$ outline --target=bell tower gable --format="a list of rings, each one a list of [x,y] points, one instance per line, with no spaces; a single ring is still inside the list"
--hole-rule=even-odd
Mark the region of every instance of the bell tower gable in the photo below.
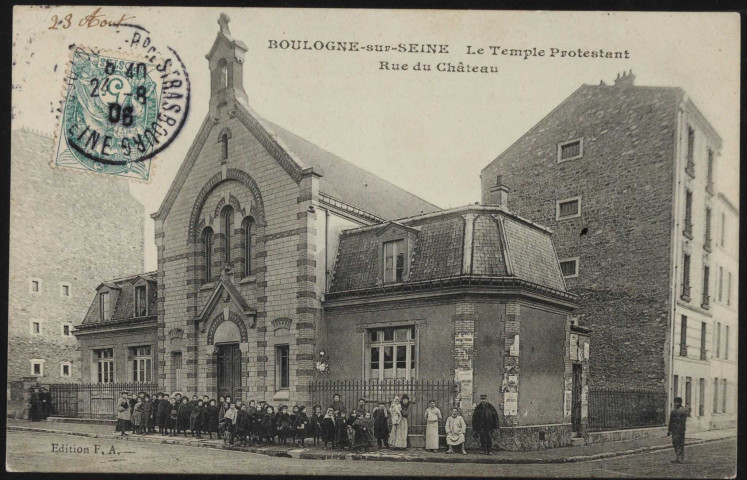
[[[233,39],[228,26],[230,18],[223,12],[218,21],[220,28],[215,41],[210,51],[206,56],[211,74],[211,84],[210,115],[216,115],[219,107],[229,106],[238,99],[247,106],[247,95],[244,89],[243,80],[243,64],[247,47],[242,41]]]

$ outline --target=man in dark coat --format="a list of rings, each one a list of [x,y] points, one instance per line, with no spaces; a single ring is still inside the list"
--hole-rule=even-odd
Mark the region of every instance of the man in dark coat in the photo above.
[[[39,389],[35,387],[32,391],[30,398],[29,420],[34,421],[39,421],[42,419],[43,411],[41,396]]]
[[[45,386],[41,388],[40,396],[42,403],[42,419],[46,420],[52,413],[52,399],[51,394]]]
[[[492,431],[498,428],[498,414],[494,406],[487,402],[487,395],[480,395],[480,402],[475,409],[472,418],[473,435],[475,434],[479,436],[481,447],[485,454],[492,455],[492,440],[491,435]]]
[[[670,414],[667,436],[671,435],[673,447],[676,454],[676,459],[671,463],[685,463],[685,443],[686,421],[692,410],[687,406],[682,406],[682,397],[677,397],[673,399],[674,407]]]

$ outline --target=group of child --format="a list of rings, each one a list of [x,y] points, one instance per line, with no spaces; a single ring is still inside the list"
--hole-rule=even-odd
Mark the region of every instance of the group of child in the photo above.
[[[211,438],[214,433],[226,443],[243,445],[287,443],[290,438],[291,444],[305,447],[306,438],[312,438],[315,446],[323,444],[325,449],[331,448],[367,451],[375,444],[380,448],[406,449],[408,445],[408,422],[410,404],[408,396],[396,397],[388,408],[382,400],[371,412],[366,405],[366,400],[361,397],[356,408],[349,413],[336,393],[331,404],[323,414],[321,405],[315,405],[310,417],[305,411],[305,407],[281,405],[276,413],[273,406],[261,400],[258,407],[253,399],[244,404],[241,400],[233,401],[230,396],[211,399],[206,395],[201,399],[194,395],[191,400],[177,392],[172,396],[158,392],[153,401],[147,393],[141,392],[136,396],[123,392],[118,408],[117,430],[124,436],[127,430],[143,435],[159,432],[163,436],[187,435],[188,430],[194,438],[202,438],[204,432]],[[455,407],[445,425],[448,453],[453,453],[452,446],[461,446],[463,454],[466,425]],[[438,432],[441,413],[432,399],[425,413],[426,427],[426,450],[438,451]]]

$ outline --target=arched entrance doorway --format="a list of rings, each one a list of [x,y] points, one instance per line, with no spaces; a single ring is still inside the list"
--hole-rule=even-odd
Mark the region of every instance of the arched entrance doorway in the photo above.
[[[242,376],[241,367],[241,352],[239,344],[241,340],[239,327],[233,321],[223,321],[217,327],[213,340],[215,347],[217,369],[216,373],[217,389],[217,394],[221,396],[230,396],[233,398],[241,398],[241,380]]]

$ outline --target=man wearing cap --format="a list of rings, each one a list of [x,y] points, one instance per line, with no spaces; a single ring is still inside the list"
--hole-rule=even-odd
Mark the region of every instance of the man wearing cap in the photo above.
[[[492,455],[492,440],[491,435],[492,431],[498,428],[498,415],[494,406],[487,402],[487,395],[481,393],[480,398],[480,402],[475,409],[472,419],[472,424],[474,432],[473,435],[478,435],[480,440],[482,450],[488,455]]]
[[[682,397],[677,397],[673,399],[674,407],[670,414],[667,436],[672,436],[672,442],[676,455],[676,459],[671,463],[684,463],[685,450],[684,449],[685,443],[686,421],[692,410],[687,406],[682,406]]]

